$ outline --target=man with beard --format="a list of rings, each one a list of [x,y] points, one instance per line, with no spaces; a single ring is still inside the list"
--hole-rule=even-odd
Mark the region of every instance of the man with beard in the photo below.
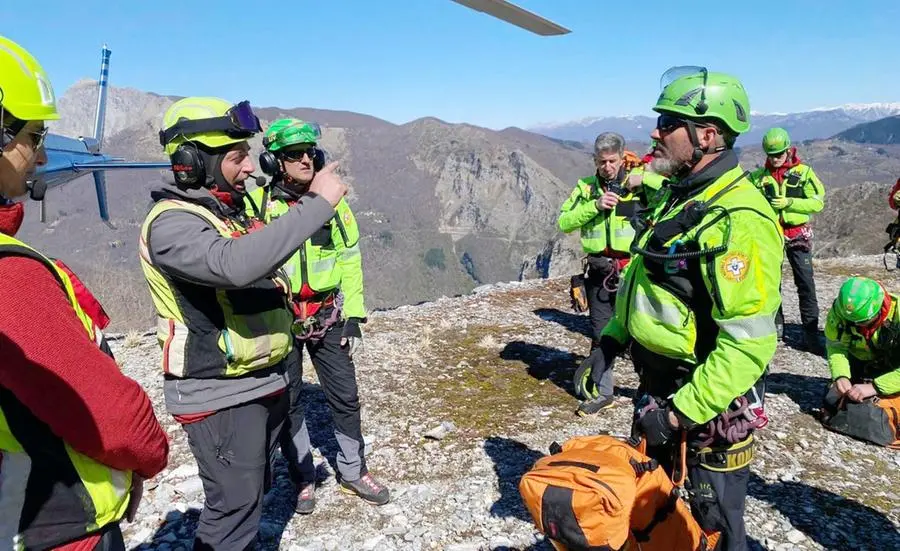
[[[334,434],[339,447],[336,460],[341,490],[376,505],[386,504],[390,498],[389,489],[368,471],[364,455],[365,443],[362,436],[360,402],[353,355],[362,338],[361,326],[367,319],[363,293],[363,277],[359,227],[345,198],[336,205],[336,214],[299,247],[283,267],[289,276],[293,300],[295,349],[288,370],[291,405],[287,423],[282,431],[280,440],[291,478],[299,492],[296,511],[304,515],[314,511],[316,475],[301,396],[302,384],[301,350],[305,345],[317,374],[334,421]],[[318,125],[296,119],[281,119],[272,123],[262,140],[266,151],[260,158],[262,169],[274,176],[270,185],[253,191],[248,198],[248,211],[268,224],[286,214],[308,189],[324,159],[324,152],[318,146],[320,135]]]
[[[244,183],[254,169],[247,140],[262,129],[248,102],[233,104],[215,97],[189,97],[176,102],[165,112],[160,141],[171,161],[174,178],[150,194],[155,203],[142,225],[139,244],[141,265],[157,312],[157,338],[161,348],[166,410],[181,423],[198,466],[206,497],[195,537],[194,550],[254,549],[262,507],[262,498],[271,481],[271,468],[278,437],[289,406],[285,364],[292,356],[290,292],[287,278],[278,268],[335,213],[334,207],[347,191],[331,165],[317,174],[309,189],[285,215],[268,226],[257,225],[244,214]]]
[[[782,239],[775,213],[739,164],[733,146],[738,135],[749,130],[750,105],[745,91],[738,78],[694,67],[667,82],[653,109],[660,114],[651,137],[657,141],[651,170],[671,175],[649,220],[636,234],[632,261],[619,288],[615,315],[603,331],[600,347],[593,353],[596,365],[610,366],[614,357],[628,346],[640,379],[632,433],[643,437],[648,451],[678,480],[684,468],[678,448],[687,446],[687,476],[696,496],[694,513],[705,531],[722,531],[725,550],[746,550],[744,511],[754,430],[764,425],[759,402],[764,392],[755,388],[774,354],[777,342],[774,316],[780,304],[779,292]]]
[[[597,136],[594,146],[595,175],[579,180],[569,198],[563,203],[558,221],[560,230],[567,233],[580,229],[582,247],[585,253],[583,280],[592,330],[591,352],[599,346],[601,332],[613,314],[619,275],[630,259],[629,248],[635,233],[630,221],[647,203],[646,194],[657,191],[662,181],[656,174],[644,173],[643,166],[627,171],[625,164],[625,140],[620,134],[608,132]],[[576,410],[579,416],[595,414],[614,405],[612,369],[595,370],[591,362],[584,361],[576,372],[573,381],[577,395],[585,399]]]
[[[811,215],[819,212],[824,208],[825,190],[812,168],[801,162],[786,130],[772,127],[763,137],[762,146],[767,158],[765,165],[754,172],[751,177],[776,212],[785,237],[786,256],[791,266],[799,300],[802,327],[807,350],[820,355],[824,350],[818,336],[818,318],[819,314],[812,263],[812,230],[810,226]],[[783,336],[783,311],[780,307],[775,320],[779,338]]]

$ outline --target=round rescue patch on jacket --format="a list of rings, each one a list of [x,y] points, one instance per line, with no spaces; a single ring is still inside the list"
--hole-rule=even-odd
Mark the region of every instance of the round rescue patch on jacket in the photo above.
[[[721,263],[721,271],[723,276],[730,281],[739,282],[745,278],[749,268],[749,259],[744,255],[740,253],[730,253],[724,257]]]

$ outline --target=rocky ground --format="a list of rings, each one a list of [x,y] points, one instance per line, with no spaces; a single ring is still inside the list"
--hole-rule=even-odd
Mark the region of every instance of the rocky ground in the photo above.
[[[636,379],[627,360],[617,361],[618,406],[596,419],[576,418],[570,380],[574,367],[587,351],[587,318],[570,313],[566,279],[479,287],[473,295],[373,313],[357,361],[370,470],[393,487],[393,503],[377,508],[338,492],[332,465],[337,444],[330,431],[330,417],[313,370],[307,369],[306,398],[320,476],[317,512],[305,517],[293,514],[292,489],[282,460],[278,461],[275,486],[267,496],[260,535],[265,549],[310,550],[409,550],[552,549],[536,531],[517,491],[517,482],[552,441],[603,430],[622,435],[628,431]],[[752,549],[900,549],[900,452],[873,447],[824,430],[813,417],[827,380],[826,360],[794,348],[800,341],[796,297],[789,275],[785,280],[787,334],[774,359],[766,397],[771,424],[757,435],[760,443],[752,471],[746,517]],[[150,337],[131,336],[114,341],[114,350],[125,372],[145,386],[172,441],[169,468],[148,483],[137,522],[124,528],[129,549],[188,550],[204,496],[183,430],[164,412],[156,342]],[[855,272],[874,275],[900,291],[900,281],[884,271],[880,256],[817,261],[817,280],[822,322],[843,278]]]

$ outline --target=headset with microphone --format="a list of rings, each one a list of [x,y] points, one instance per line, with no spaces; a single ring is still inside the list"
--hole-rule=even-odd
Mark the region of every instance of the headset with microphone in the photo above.
[[[163,147],[180,135],[187,140],[179,145],[170,156],[175,181],[180,187],[197,189],[205,186],[208,168],[205,159],[212,155],[202,151],[198,145],[188,139],[188,135],[206,132],[222,132],[233,138],[248,139],[258,132],[263,132],[258,118],[253,112],[249,102],[245,100],[233,106],[224,116],[193,120],[181,119],[167,129],[159,131],[159,142]]]

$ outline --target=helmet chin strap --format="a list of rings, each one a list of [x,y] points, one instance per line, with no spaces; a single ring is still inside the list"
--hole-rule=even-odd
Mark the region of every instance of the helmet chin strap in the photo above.
[[[687,162],[685,168],[689,170],[693,169],[702,159],[706,155],[712,153],[719,153],[727,149],[725,145],[714,147],[711,152],[709,147],[705,148],[702,147],[697,136],[697,131],[698,127],[693,121],[687,120],[686,123],[687,129],[693,148],[691,160]]]

